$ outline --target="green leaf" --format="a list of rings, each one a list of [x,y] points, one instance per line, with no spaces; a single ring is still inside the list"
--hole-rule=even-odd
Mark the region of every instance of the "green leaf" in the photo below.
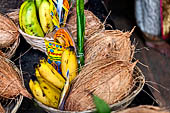
[[[99,96],[93,95],[94,104],[96,105],[97,113],[110,113],[111,111],[109,105],[103,100],[98,97]]]

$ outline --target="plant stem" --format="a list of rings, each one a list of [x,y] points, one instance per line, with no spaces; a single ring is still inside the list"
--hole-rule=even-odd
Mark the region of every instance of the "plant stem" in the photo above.
[[[77,38],[78,52],[77,51],[79,58],[79,67],[83,66],[84,64],[84,41],[85,27],[85,23],[84,8],[84,0],[77,0],[76,2],[77,16]]]

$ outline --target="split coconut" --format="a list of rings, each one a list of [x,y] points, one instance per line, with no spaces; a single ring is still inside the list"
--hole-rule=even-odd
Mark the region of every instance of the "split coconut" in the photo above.
[[[127,61],[115,61],[111,58],[106,58],[108,59],[104,59],[94,62],[92,62],[84,67],[83,67],[81,71],[75,80],[72,85],[72,88],[70,94],[69,94],[65,104],[65,110],[70,111],[82,111],[91,109],[95,107],[91,94],[91,93],[98,96],[98,97],[102,99],[108,104],[113,104],[121,100],[127,96],[131,90],[133,86],[133,78],[132,73],[133,75],[133,70],[137,62],[131,63]]]
[[[95,35],[94,35],[88,39],[85,43],[84,49],[85,51],[85,63],[87,63],[95,60],[99,60],[104,58],[111,57],[114,59],[112,60],[121,60],[130,61],[132,60],[135,48],[135,46],[131,44],[130,37],[133,31],[134,31],[134,27],[131,31],[132,32],[123,32],[119,30],[106,30],[99,33]]]
[[[85,39],[87,39],[94,34],[95,34],[105,29],[104,27],[104,23],[103,25],[100,20],[90,11],[86,10],[84,10],[84,14],[86,18],[85,33]],[[72,14],[71,12],[69,19],[68,17],[68,21],[66,25],[66,26],[72,35],[74,40],[75,40],[76,43],[77,39],[77,19],[76,10],[73,10]]]

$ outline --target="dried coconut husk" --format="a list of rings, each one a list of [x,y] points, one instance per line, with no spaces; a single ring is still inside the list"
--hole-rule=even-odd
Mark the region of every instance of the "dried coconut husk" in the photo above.
[[[141,105],[141,106],[130,108],[117,112],[115,113],[170,113],[170,111],[163,108],[161,108],[157,106],[145,105]]]
[[[19,9],[11,9],[9,13],[5,14],[11,19],[12,19],[17,26],[19,25]]]
[[[10,47],[11,43],[12,44],[18,39],[19,33],[16,26],[13,22],[12,20],[7,17],[6,17],[1,14],[0,15],[0,49],[8,47]]]
[[[84,14],[86,18],[85,33],[85,39],[87,39],[94,34],[95,34],[105,29],[104,27],[104,23],[103,25],[100,20],[90,11],[86,10],[84,10]],[[75,40],[76,43],[77,39],[77,19],[76,10],[74,10],[72,14],[71,12],[69,19],[68,17],[68,21],[66,25],[66,26],[72,35],[74,40]]]
[[[26,97],[31,98],[32,98],[31,93],[30,95],[26,89],[22,84],[21,79],[20,79],[18,74],[20,74],[14,69],[13,65],[4,58],[2,57],[0,57],[0,97],[10,99],[14,98],[19,95],[21,94]]]
[[[85,63],[87,63],[91,61],[98,60],[109,57],[112,57],[114,61],[115,60],[120,60],[131,61],[133,57],[135,48],[135,46],[131,44],[130,37],[132,33],[133,32],[135,27],[130,31],[132,32],[123,32],[119,30],[106,30],[99,33],[95,35],[94,35],[88,39],[85,43],[84,49],[85,51]]]
[[[113,61],[111,57],[107,59],[103,59],[99,61],[93,62],[82,68],[81,72],[79,74],[75,80],[72,85],[72,88],[70,94],[69,94],[65,104],[65,110],[72,111],[80,111],[87,110],[91,109],[95,107],[93,100],[90,94],[92,93],[96,95],[102,99],[107,103],[109,104],[113,104],[121,100],[127,96],[130,92],[132,88],[133,84],[133,75],[132,77],[134,66],[135,66],[137,62],[133,63],[132,63],[125,61]]]

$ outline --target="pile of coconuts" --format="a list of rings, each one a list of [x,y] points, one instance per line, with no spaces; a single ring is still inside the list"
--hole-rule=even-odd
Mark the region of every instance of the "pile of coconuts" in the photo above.
[[[7,100],[5,101],[11,100],[16,98],[17,96],[22,95],[31,99],[32,98],[31,94],[27,91],[23,84],[23,82],[21,78],[21,73],[15,65],[8,59],[4,57],[0,56],[0,100]],[[5,106],[3,101],[0,101],[0,113],[5,113],[5,111],[3,107]]]
[[[93,16],[89,15],[85,10],[85,14],[87,17],[86,21],[85,36],[86,40],[84,45],[85,55],[85,65],[81,69],[78,75],[74,80],[67,99],[66,100],[64,108],[65,111],[84,111],[89,110],[95,108],[93,101],[92,94],[97,96],[102,99],[108,104],[110,105],[122,100],[130,93],[134,85],[133,74],[134,68],[136,65],[137,61],[132,62],[133,57],[135,49],[135,47],[130,40],[130,38],[135,27],[131,31],[123,32],[119,30],[105,30],[101,27],[104,25],[100,22],[96,21]],[[73,35],[73,37],[76,37],[76,30],[75,26],[73,26],[68,28]],[[73,14],[70,18],[72,19],[68,21],[69,25],[76,25],[75,19],[72,18],[74,16]],[[88,24],[87,18],[91,17],[89,22],[92,22],[92,24]],[[95,30],[95,32],[91,32],[91,28]],[[93,27],[93,25],[97,25],[99,27]]]

